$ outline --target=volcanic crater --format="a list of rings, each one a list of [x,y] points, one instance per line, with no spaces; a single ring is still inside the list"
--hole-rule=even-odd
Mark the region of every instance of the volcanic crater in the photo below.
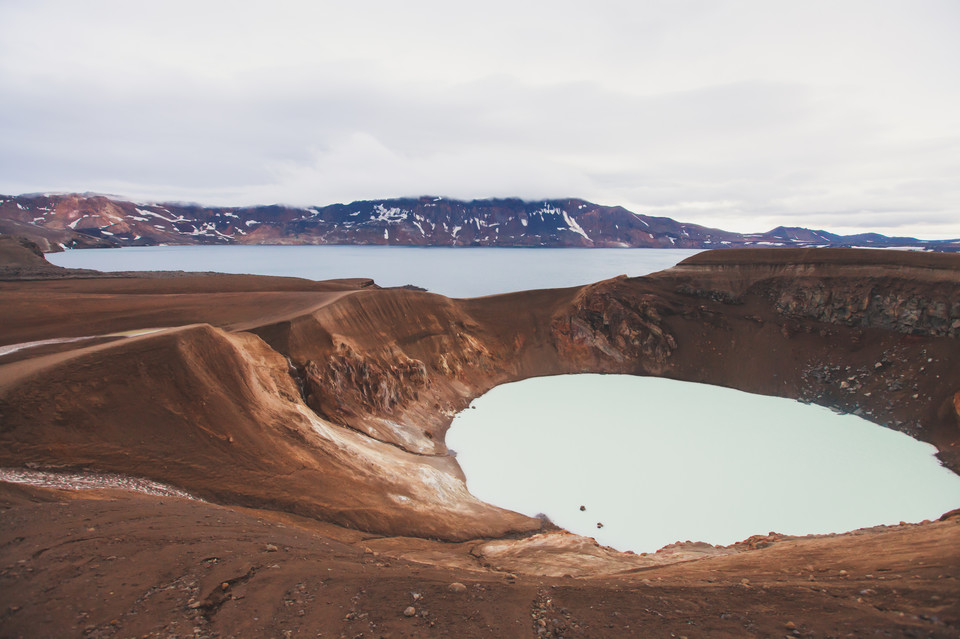
[[[493,386],[536,376],[589,372],[660,376],[797,399],[856,414],[934,445],[944,466],[960,473],[960,255],[840,249],[709,250],[650,277],[621,277],[584,286],[456,300],[417,290],[380,288],[368,280],[327,281],[209,274],[102,275],[50,267],[29,245],[5,240],[0,327],[0,368],[0,585],[0,636],[276,636],[655,637],[686,636],[956,636],[960,628],[960,517],[800,539],[770,533],[724,548],[688,542],[647,555],[620,553],[537,520],[474,499],[443,439],[454,415]],[[86,477],[82,491],[43,479],[41,474]],[[124,478],[147,480],[176,492],[150,492]]]

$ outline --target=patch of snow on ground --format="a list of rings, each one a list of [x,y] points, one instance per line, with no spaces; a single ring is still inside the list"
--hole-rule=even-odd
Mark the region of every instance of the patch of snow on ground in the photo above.
[[[640,214],[631,212],[637,219],[641,223],[649,228],[649,223],[644,220],[641,216]]]
[[[191,222],[191,220],[189,220],[182,215],[179,215],[175,217],[166,217],[155,212],[137,208],[135,210],[142,215],[152,216],[172,223]],[[174,215],[164,209],[170,216]]]
[[[175,497],[201,501],[192,495],[177,488],[147,479],[109,473],[67,472],[5,468],[0,468],[0,481],[46,488],[77,490],[106,489],[117,489],[164,497]]]
[[[407,212],[402,209],[394,207],[388,208],[381,204],[377,204],[374,208],[374,212],[378,215],[371,220],[380,221],[384,221],[389,223],[393,223],[405,220],[407,216]]]
[[[564,219],[570,229],[574,232],[583,236],[586,240],[591,240],[591,239],[582,228],[567,212],[562,210],[561,212]]]
[[[58,338],[21,343],[3,346],[0,346],[0,356],[7,355],[18,351],[52,344],[67,343],[85,340],[93,339],[99,336],[82,336],[84,337],[62,338]]]

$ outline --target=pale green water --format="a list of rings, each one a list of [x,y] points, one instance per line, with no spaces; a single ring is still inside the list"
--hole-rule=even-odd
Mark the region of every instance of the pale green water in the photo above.
[[[456,417],[446,440],[466,473],[469,490],[484,501],[531,515],[546,513],[556,524],[622,550],[652,551],[680,539],[726,544],[771,531],[792,534],[842,532],[862,527],[934,518],[960,505],[960,478],[938,464],[932,446],[855,417],[781,398],[754,395],[724,388],[664,379],[611,375],[569,375],[532,379],[495,388]]]

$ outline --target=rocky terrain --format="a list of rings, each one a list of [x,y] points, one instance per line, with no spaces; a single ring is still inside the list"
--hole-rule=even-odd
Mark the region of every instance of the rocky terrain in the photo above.
[[[725,549],[688,542],[646,555],[616,552],[537,520],[487,505],[471,496],[443,438],[454,414],[492,386],[529,377],[570,372],[611,372],[663,376],[794,398],[852,412],[935,445],[945,465],[960,471],[960,257],[880,251],[773,249],[704,252],[654,276],[610,280],[583,287],[457,300],[414,290],[378,288],[369,281],[314,282],[289,278],[211,275],[82,277],[0,281],[0,468],[0,636],[581,637],[957,636],[960,631],[960,517],[824,537],[759,536]],[[6,252],[28,262],[31,248],[19,242]]]
[[[175,203],[137,203],[99,195],[83,194],[39,194],[0,197],[0,233],[24,235],[50,252],[65,247],[149,246],[161,244],[329,244],[455,246],[711,248],[762,247],[903,247],[936,251],[960,251],[960,240],[927,241],[906,237],[888,237],[873,233],[843,236],[823,231],[781,226],[766,232],[742,234],[632,212],[621,207],[602,206],[578,199],[530,201],[503,199],[463,201],[434,197],[388,199],[309,207],[268,206],[246,207],[212,207]]]

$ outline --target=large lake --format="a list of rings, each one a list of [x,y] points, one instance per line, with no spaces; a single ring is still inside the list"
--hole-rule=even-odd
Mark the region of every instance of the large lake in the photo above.
[[[700,251],[679,249],[559,249],[351,246],[163,246],[135,248],[70,250],[45,256],[58,266],[109,271],[138,270],[176,270],[294,276],[317,280],[369,276],[382,286],[416,285],[450,297],[469,297],[540,288],[557,288],[586,284],[623,274],[639,276],[667,268]]]
[[[578,375],[536,379],[495,388],[458,417],[447,437],[465,471],[471,492],[492,503],[532,515],[543,512],[562,526],[623,550],[651,551],[673,541],[690,539],[725,544],[768,531],[796,534],[842,532],[859,527],[932,518],[960,505],[960,478],[938,465],[933,447],[852,416],[838,416],[822,408],[715,387],[651,378]],[[183,270],[294,276],[315,279],[370,277],[383,286],[414,284],[452,297],[471,297],[519,290],[580,285],[623,274],[637,276],[667,268],[698,251],[647,249],[526,249],[305,246],[244,246],[236,247],[163,247],[70,251],[46,256],[60,266],[109,270]]]

